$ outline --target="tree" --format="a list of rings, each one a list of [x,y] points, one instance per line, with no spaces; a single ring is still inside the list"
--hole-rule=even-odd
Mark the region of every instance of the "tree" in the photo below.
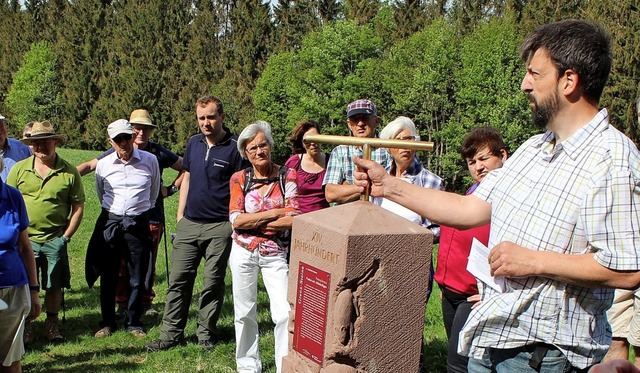
[[[345,0],[344,4],[346,12],[346,19],[355,21],[359,25],[366,25],[375,17],[378,12],[380,8],[380,2],[377,0]]]
[[[280,53],[271,57],[253,92],[253,100],[260,118],[269,121],[273,127],[274,138],[276,145],[274,156],[276,160],[285,160],[290,152],[285,138],[298,120],[307,118],[316,120],[324,126],[323,132],[333,134],[347,134],[345,107],[349,102],[362,97],[371,97],[373,91],[369,82],[363,80],[360,74],[369,61],[377,60],[382,54],[382,42],[369,27],[359,26],[349,21],[340,21],[304,37],[300,51]]]
[[[601,23],[607,30],[611,37],[611,46],[613,58],[613,65],[609,80],[599,106],[608,108],[611,123],[639,144],[640,132],[637,121],[635,101],[640,94],[640,53],[640,23],[638,23],[640,12],[636,1],[630,0],[618,1],[616,6],[609,6],[605,3],[591,2],[587,11],[587,16]]]
[[[2,27],[0,27],[0,54],[3,58],[0,58],[0,103],[5,103],[7,93],[12,83],[12,75],[18,68],[26,51],[29,49],[29,44],[24,37],[24,33],[16,31],[25,29],[25,18],[20,8],[20,4],[18,0],[12,0],[8,2],[4,1],[0,1],[0,19],[2,19]],[[0,107],[0,113],[5,112],[5,106]]]
[[[275,52],[283,51],[292,48],[299,48],[302,38],[308,33],[317,29],[320,25],[320,21],[315,14],[315,8],[313,4],[310,0],[281,0],[274,6],[275,26]]]
[[[509,16],[502,19],[494,19],[481,25],[460,42],[460,68],[455,71],[455,115],[443,128],[441,136],[447,145],[442,159],[443,175],[448,175],[452,186],[462,191],[460,180],[454,176],[461,171],[458,151],[463,137],[473,128],[480,126],[491,126],[500,131],[509,147],[514,150],[537,130],[530,123],[528,102],[520,91],[520,84],[525,72],[518,51],[519,44],[522,39],[518,26]],[[464,184],[468,185],[469,179]]]
[[[54,123],[59,119],[60,109],[60,94],[59,79],[57,74],[55,56],[50,45],[46,42],[40,42],[32,45],[29,51],[25,54],[21,66],[13,76],[13,83],[7,96],[7,107],[13,116],[13,121],[21,126],[32,120],[48,120]]]
[[[396,39],[403,39],[411,35],[424,27],[427,23],[427,19],[426,8],[423,4],[422,0],[395,0],[393,4],[394,13],[394,20],[397,27],[394,35]]]

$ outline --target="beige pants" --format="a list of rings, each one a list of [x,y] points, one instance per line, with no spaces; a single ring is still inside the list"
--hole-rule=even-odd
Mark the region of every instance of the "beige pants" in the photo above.
[[[28,285],[23,286],[0,289],[0,298],[8,305],[8,309],[0,311],[0,358],[3,366],[11,366],[11,364],[21,359],[25,352],[23,340],[23,336],[25,321],[30,311],[30,294]]]
[[[616,289],[612,306],[606,314],[612,327],[613,337],[618,338],[626,338],[632,346],[640,347],[640,289],[633,291],[628,290]]]

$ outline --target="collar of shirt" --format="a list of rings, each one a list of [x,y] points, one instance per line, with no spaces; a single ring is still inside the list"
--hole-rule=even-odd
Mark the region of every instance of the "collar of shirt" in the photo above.
[[[115,151],[108,156],[112,157],[113,164],[118,163],[129,163],[133,160],[140,161],[140,155],[139,152],[141,151],[134,146],[133,149],[131,158],[127,162],[123,162],[118,156],[118,155],[117,151]]]
[[[541,149],[546,158],[550,161],[563,150],[572,160],[576,160],[576,150],[581,148],[586,141],[591,141],[593,134],[605,130],[608,126],[608,110],[603,108],[595,115],[593,119],[560,144],[555,144],[555,136],[553,132],[548,131],[536,141],[532,143],[532,146]]]

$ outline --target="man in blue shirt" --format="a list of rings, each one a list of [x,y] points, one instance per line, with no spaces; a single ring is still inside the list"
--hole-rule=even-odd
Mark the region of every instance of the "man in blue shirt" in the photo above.
[[[229,220],[230,178],[232,174],[248,166],[237,149],[237,137],[223,127],[224,117],[222,102],[213,96],[206,96],[198,99],[195,106],[197,119],[201,133],[191,137],[188,142],[182,164],[185,171],[180,191],[177,219],[176,234],[172,256],[173,267],[171,271],[169,285],[160,336],[158,340],[147,345],[147,351],[154,351],[170,349],[184,342],[184,333],[195,280],[200,261],[204,258],[203,287],[200,297],[198,323],[196,332],[199,346],[210,350],[217,342],[216,324],[221,311],[224,295],[224,280],[231,247],[231,238],[232,228]]]
[[[0,149],[4,158],[4,168],[0,174],[0,179],[5,183],[8,175],[8,174],[13,165],[19,161],[27,158],[32,155],[32,153],[29,147],[18,140],[8,137],[6,125],[6,118],[0,113]]]

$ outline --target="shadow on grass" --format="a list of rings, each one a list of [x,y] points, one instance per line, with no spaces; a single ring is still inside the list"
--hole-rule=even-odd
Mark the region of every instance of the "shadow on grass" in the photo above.
[[[82,352],[75,354],[56,354],[46,351],[48,359],[29,364],[23,364],[24,370],[28,372],[36,371],[41,372],[51,372],[80,373],[102,371],[111,371],[115,372],[128,371],[134,371],[140,369],[140,362],[136,361],[140,355],[140,351],[136,349],[123,347],[117,348],[104,348],[99,351],[92,351]],[[123,361],[122,359],[112,362],[104,361],[96,362],[96,354],[105,355],[123,355],[129,357],[131,361]]]
[[[446,339],[439,338],[435,338],[430,340],[426,340],[424,344],[424,353],[423,360],[424,372],[435,373],[447,373],[446,360],[448,344]]]

